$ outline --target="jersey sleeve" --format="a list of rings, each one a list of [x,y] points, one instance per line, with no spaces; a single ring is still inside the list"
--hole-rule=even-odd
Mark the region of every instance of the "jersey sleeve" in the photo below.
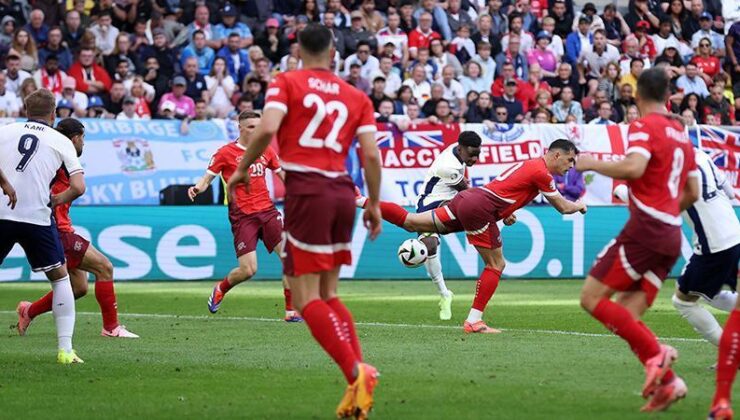
[[[277,153],[270,147],[266,148],[267,160],[267,167],[275,172],[278,172],[282,170]]]
[[[72,142],[65,138],[64,140],[59,142],[59,151],[61,155],[63,163],[70,177],[75,174],[84,172],[76,150]]]
[[[463,180],[464,176],[457,170],[453,168],[449,167],[443,167],[436,171],[435,175],[439,178],[441,182],[447,185],[452,186],[459,184]]]
[[[222,172],[224,165],[225,160],[221,148],[214,153],[209,162],[206,172],[213,176],[218,176]]]
[[[648,159],[652,156],[652,148],[649,140],[650,136],[648,131],[648,127],[642,122],[637,122],[630,125],[628,131],[628,147],[625,155],[628,155],[632,153],[637,153]]]
[[[540,193],[546,196],[551,196],[559,194],[559,192],[556,187],[555,181],[550,173],[543,169],[537,173],[536,180],[536,184],[538,188]]]
[[[287,113],[288,109],[288,84],[284,74],[278,74],[269,85],[265,95],[265,103],[263,110],[271,108],[277,109]]]
[[[374,133],[377,131],[377,127],[375,123],[374,109],[371,101],[367,95],[363,95],[362,105],[361,106],[358,127],[355,134],[357,135],[365,133]]]
[[[690,145],[686,147],[688,155],[685,160],[686,164],[687,176],[690,177],[696,177],[696,178],[700,177],[700,172],[697,165],[695,153],[693,147]],[[711,159],[708,159],[709,163],[713,166]],[[719,186],[719,181],[717,181],[717,182]]]

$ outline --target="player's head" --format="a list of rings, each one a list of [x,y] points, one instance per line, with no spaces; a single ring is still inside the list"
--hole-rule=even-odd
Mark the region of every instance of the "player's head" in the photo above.
[[[642,71],[637,82],[637,91],[636,98],[638,102],[665,103],[670,92],[670,78],[666,70],[660,67],[654,67],[647,70]]]
[[[240,138],[245,139],[243,140],[247,141],[251,140],[251,137],[257,128],[259,124],[261,117],[259,113],[252,111],[244,111],[239,114],[238,118],[238,122],[240,134]]]
[[[576,157],[579,152],[574,143],[569,140],[563,139],[559,139],[550,144],[547,154],[547,160],[548,170],[552,173],[563,175],[575,165]]]
[[[56,100],[54,94],[47,89],[43,88],[33,92],[26,97],[24,102],[25,104],[27,117],[30,119],[39,120],[45,122],[49,125],[53,125],[56,114]]]
[[[83,124],[78,120],[74,118],[67,118],[57,122],[56,130],[71,140],[77,152],[78,157],[82,155],[84,146],[85,128]]]
[[[305,62],[308,61],[326,62],[327,67],[334,55],[333,50],[333,34],[329,29],[322,25],[315,23],[311,23],[298,33],[298,39],[301,56]]]
[[[472,131],[463,131],[458,138],[458,151],[460,159],[468,166],[472,166],[477,162],[480,153],[482,140],[478,134]]]

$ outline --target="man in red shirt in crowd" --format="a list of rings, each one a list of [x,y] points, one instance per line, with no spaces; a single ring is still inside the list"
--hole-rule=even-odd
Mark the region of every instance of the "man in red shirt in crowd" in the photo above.
[[[535,94],[531,85],[516,76],[516,72],[514,64],[510,61],[505,61],[501,70],[501,76],[495,79],[491,87],[491,92],[494,97],[501,97],[504,95],[505,81],[510,80],[510,79],[516,81],[517,90],[516,91],[515,98],[522,103],[524,112],[528,111],[527,104],[529,104],[529,98]]]
[[[346,170],[345,162],[355,136],[361,145],[364,170],[370,198],[363,218],[371,239],[377,237],[381,229],[379,201],[380,175],[380,159],[375,140],[376,130],[373,107],[368,96],[340,79],[329,69],[334,55],[333,38],[328,28],[310,23],[298,36],[303,69],[278,74],[267,89],[263,116],[256,134],[247,149],[237,171],[229,181],[229,191],[249,183],[251,174],[246,170],[265,152],[275,134],[280,148],[282,167],[286,172],[284,271],[292,290],[296,305],[315,339],[340,367],[348,383],[345,394],[336,411],[339,417],[367,418],[373,404],[373,393],[378,380],[377,369],[363,361],[362,351],[351,314],[337,296],[340,267],[351,263],[351,241],[355,215],[353,183]]]
[[[86,296],[88,288],[88,273],[95,275],[95,296],[100,307],[103,320],[102,337],[139,338],[139,336],[127,330],[125,326],[119,324],[116,299],[113,280],[113,264],[86,239],[75,232],[69,214],[71,203],[54,206],[54,216],[63,249],[75,299]],[[49,292],[35,302],[21,301],[17,306],[18,319],[17,328],[19,335],[25,335],[32,320],[37,316],[52,310],[53,292]],[[85,131],[83,124],[74,118],[68,118],[59,122],[55,129],[71,140],[79,157],[83,152]],[[68,172],[63,165],[58,171],[51,189],[52,194],[59,194],[69,189],[70,183]]]
[[[216,313],[228,291],[238,284],[247,281],[255,275],[257,270],[257,240],[261,239],[269,253],[275,252],[280,255],[283,230],[282,216],[275,207],[269,195],[265,178],[268,174],[267,169],[274,171],[281,180],[285,181],[285,175],[280,167],[277,154],[269,147],[258,160],[249,167],[251,181],[248,189],[243,186],[236,189],[233,200],[229,200],[228,210],[238,264],[223,280],[215,285],[208,301],[208,308],[211,313]],[[240,134],[239,139],[222,147],[214,154],[204,175],[197,183],[188,190],[188,196],[192,201],[200,193],[206,190],[216,176],[221,175],[226,182],[232,177],[240,161],[260,122],[260,114],[250,111],[243,111],[238,118]],[[284,279],[285,322],[297,322],[302,321],[293,308],[290,289]]]
[[[408,38],[408,42],[409,52],[412,59],[417,59],[418,48],[429,48],[430,44],[433,39],[442,39],[441,35],[432,29],[433,17],[431,13],[424,11],[426,12],[421,13],[418,26],[409,33]]]
[[[591,170],[609,177],[626,180],[630,191],[630,217],[622,231],[599,255],[584,284],[581,295],[581,306],[606,327],[626,341],[644,366],[646,377],[642,391],[643,398],[650,398],[641,411],[662,411],[686,395],[687,389],[683,380],[672,372],[671,364],[677,357],[677,350],[667,345],[660,344],[655,335],[640,319],[653,302],[662,284],[676,262],[681,250],[681,211],[689,208],[699,195],[698,173],[692,145],[679,119],[666,113],[664,104],[670,93],[670,79],[663,68],[653,68],[642,72],[638,80],[636,99],[642,118],[632,123],[628,130],[628,146],[625,159],[618,161],[600,161],[588,156],[582,156],[575,167],[581,172]],[[610,298],[618,294],[616,302]]]
[[[81,48],[79,55],[79,59],[68,69],[68,75],[74,78],[76,81],[77,90],[90,95],[100,95],[109,91],[112,85],[111,79],[106,70],[94,62],[95,58],[95,50],[87,48]]]

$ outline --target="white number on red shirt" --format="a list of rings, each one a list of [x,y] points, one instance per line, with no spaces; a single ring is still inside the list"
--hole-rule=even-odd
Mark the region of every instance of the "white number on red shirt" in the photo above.
[[[502,181],[508,178],[510,175],[523,166],[524,162],[520,162],[514,165],[513,165],[507,169],[495,178],[498,181]]]
[[[341,102],[337,101],[330,101],[326,103],[317,95],[312,93],[305,96],[303,104],[306,108],[316,107],[316,112],[298,141],[300,146],[311,148],[328,148],[338,153],[342,153],[342,145],[336,142],[340,131],[346,122],[348,115],[347,107]],[[332,114],[336,113],[336,117],[330,131],[327,135],[325,139],[314,138],[314,135],[326,117],[327,113]]]
[[[250,176],[255,177],[259,177],[264,176],[265,172],[264,165],[261,163],[255,163],[251,165],[250,166],[251,171]]]
[[[679,189],[680,178],[684,164],[684,151],[680,148],[674,149],[671,173],[670,172],[668,183],[668,187],[671,194],[672,198],[678,197]]]

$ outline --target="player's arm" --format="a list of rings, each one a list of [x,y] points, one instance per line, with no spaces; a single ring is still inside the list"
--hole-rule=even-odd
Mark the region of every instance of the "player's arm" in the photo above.
[[[206,172],[203,176],[195,185],[190,187],[187,192],[189,197],[191,201],[194,201],[195,197],[199,194],[206,190],[211,183],[215,179],[215,175],[208,172]]]
[[[248,191],[249,189],[249,179],[248,168],[263,154],[278,131],[286,112],[281,109],[272,107],[264,109],[262,117],[253,138],[245,151],[242,159],[235,172],[228,181],[228,191],[232,191],[234,187],[240,184],[245,184]]]
[[[544,194],[544,196],[547,200],[559,213],[564,214],[572,214],[578,212],[585,214],[587,210],[586,204],[580,201],[572,202],[566,199],[558,192],[550,194]]]
[[[593,171],[608,177],[616,179],[628,180],[638,178],[642,176],[646,169],[650,158],[638,152],[631,152],[622,161],[601,161],[597,160],[590,155],[584,154],[579,155],[576,164],[577,171]]]
[[[682,192],[680,199],[680,210],[683,211],[687,209],[692,206],[694,202],[698,200],[700,193],[700,189],[698,180],[698,176],[689,176]]]
[[[467,179],[463,177],[457,184],[451,186],[454,190],[458,191],[462,191],[467,189],[469,188],[469,184]]]
[[[366,228],[369,230],[371,240],[376,238],[381,233],[381,215],[379,203],[379,195],[381,179],[381,169],[379,152],[375,138],[375,131],[371,132],[365,132],[358,134],[358,139],[363,155],[363,165],[365,172],[365,181],[367,185],[368,199],[363,216]]]
[[[69,178],[70,185],[68,189],[58,194],[52,196],[51,203],[53,207],[63,204],[70,203],[85,193],[86,187],[84,179],[84,175],[81,170],[70,175]]]
[[[17,198],[16,191],[5,176],[1,169],[0,171],[0,188],[3,192],[3,194],[7,195],[9,200],[8,205],[11,209],[15,208],[17,202]]]
[[[278,171],[274,171],[274,172],[283,183],[285,183],[285,177],[286,179],[285,171],[283,170],[276,170]]]

